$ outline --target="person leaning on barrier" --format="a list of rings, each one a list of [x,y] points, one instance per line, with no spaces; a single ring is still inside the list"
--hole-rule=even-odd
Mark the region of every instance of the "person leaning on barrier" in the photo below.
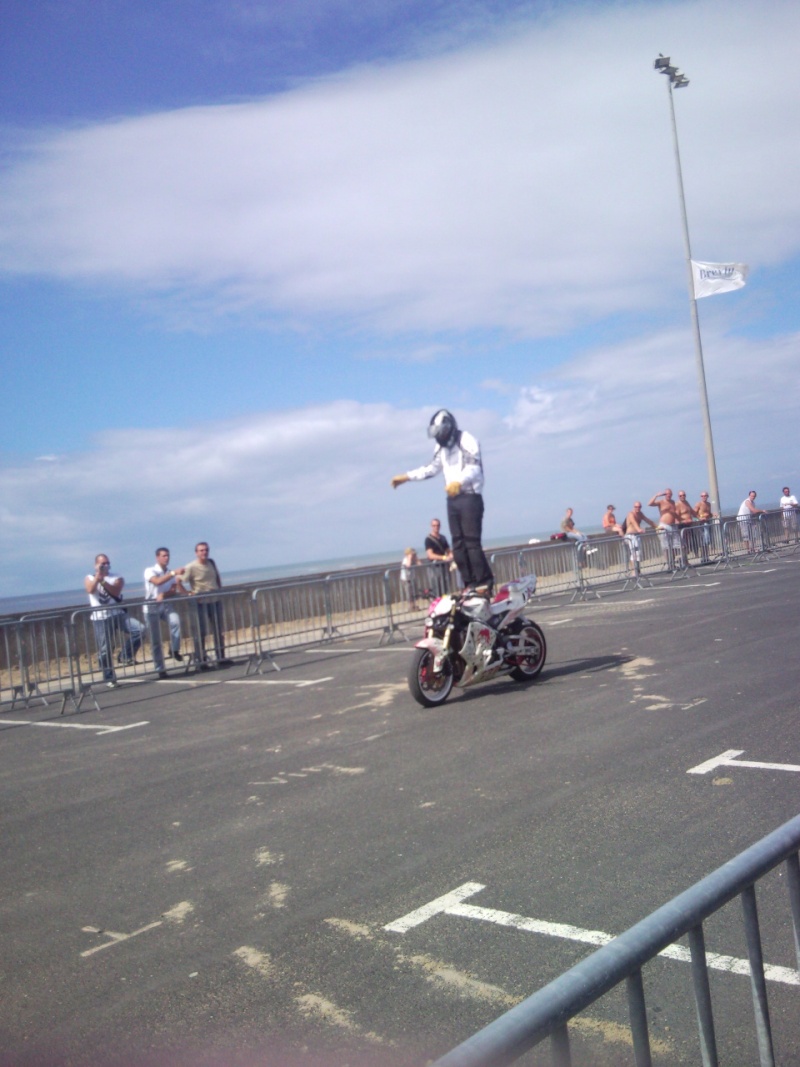
[[[688,503],[686,490],[680,490],[678,496],[678,500],[675,506],[678,526],[691,526],[693,522],[697,517],[695,509]]]
[[[447,591],[448,584],[447,579],[447,569],[454,558],[446,537],[441,532],[441,521],[435,517],[431,522],[430,530],[425,539],[424,546],[427,559],[434,565],[434,578],[435,592],[440,596],[444,595]]]
[[[91,614],[99,662],[105,683],[112,688],[118,685],[112,665],[112,655],[116,641],[125,633],[125,641],[119,655],[120,665],[132,663],[142,641],[143,627],[139,621],[129,616],[120,605],[124,583],[123,576],[110,572],[110,562],[107,555],[100,553],[95,558],[95,572],[86,576],[84,585],[89,596],[90,605],[98,609]]]
[[[779,505],[781,509],[783,518],[784,528],[788,535],[796,537],[798,526],[798,510],[800,506],[795,496],[791,494],[790,488],[786,485],[782,491],[783,494],[780,499]]]
[[[573,516],[573,508],[567,507],[565,515],[560,524],[560,529],[566,536],[570,540],[578,542],[584,542],[588,540],[587,535],[576,528]]]
[[[751,490],[746,498],[742,502],[739,508],[737,515],[741,537],[745,544],[748,553],[753,553],[757,550],[753,547],[753,529],[751,523],[751,519],[760,514],[767,514],[766,510],[756,507],[755,502],[757,494],[755,490]]]
[[[416,551],[413,547],[407,547],[402,560],[400,572],[400,582],[405,585],[410,609],[417,610],[416,595],[416,576],[413,570],[419,565],[419,561]]]
[[[660,515],[658,528],[662,536],[662,543],[668,568],[672,569],[675,563],[674,558],[675,549],[680,553],[680,531],[678,527],[677,511],[671,488],[667,488],[663,491],[654,495],[649,502],[648,506],[658,507]]]
[[[694,507],[696,517],[702,528],[701,552],[703,564],[709,562],[709,550],[711,543],[711,521],[715,517],[712,511],[709,499],[709,494],[706,490],[700,493],[700,499]]]
[[[198,631],[194,638],[194,648],[195,660],[201,670],[210,670],[205,649],[205,641],[209,627],[213,636],[217,666],[228,666],[233,662],[225,657],[223,612],[221,601],[204,598],[196,603]],[[189,563],[183,568],[182,583],[190,585],[191,595],[212,593],[223,588],[216,562],[209,556],[209,546],[207,542],[199,542],[195,547],[195,560]]]
[[[631,510],[627,515],[624,524],[625,533],[624,539],[629,549],[630,556],[631,574],[635,577],[638,573],[638,568],[641,561],[641,534],[645,532],[643,524],[655,529],[657,525],[643,513],[641,502],[635,502]]]
[[[608,534],[615,533],[622,537],[624,531],[617,521],[615,513],[615,508],[613,504],[609,504],[603,516],[602,523],[604,533]]]
[[[180,577],[184,572],[184,568],[169,569],[170,552],[166,547],[160,547],[155,552],[156,564],[144,570],[145,598],[147,602],[145,607],[154,665],[160,680],[168,678],[165,666],[161,637],[161,619],[167,620],[169,626],[171,655],[174,660],[181,662],[183,657],[180,651],[181,633],[181,624],[180,617],[176,611],[170,609],[167,600],[186,592],[180,581]]]

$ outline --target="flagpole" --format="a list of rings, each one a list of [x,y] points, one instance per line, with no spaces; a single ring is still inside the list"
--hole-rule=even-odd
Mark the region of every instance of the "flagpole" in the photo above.
[[[666,74],[677,176],[682,219],[691,316],[695,342],[696,362],[704,427],[706,460],[712,511],[722,516],[721,507],[703,355],[698,310],[695,296],[690,239],[680,156],[672,87],[681,88],[689,84],[689,80],[671,65],[668,57],[660,56],[655,60],[654,67],[660,73]]]

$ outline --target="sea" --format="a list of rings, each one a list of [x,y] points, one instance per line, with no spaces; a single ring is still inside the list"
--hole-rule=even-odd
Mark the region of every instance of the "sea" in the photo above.
[[[334,558],[228,572],[223,569],[220,574],[225,585],[249,584],[337,572],[343,570],[371,567],[401,562],[396,550],[346,557]],[[83,607],[87,602],[87,594],[81,586],[75,589],[47,592],[0,598],[0,616],[15,615],[73,607]],[[528,534],[485,540],[484,547],[489,550],[528,543],[531,539],[548,540],[550,532],[539,534]],[[126,578],[125,595],[127,599],[135,600],[144,597],[144,587],[142,583],[133,582]]]

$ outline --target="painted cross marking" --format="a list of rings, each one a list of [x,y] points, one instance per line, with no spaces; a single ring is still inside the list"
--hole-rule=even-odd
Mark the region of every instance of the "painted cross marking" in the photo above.
[[[511,913],[465,904],[464,900],[487,888],[479,883],[469,882],[388,924],[383,928],[388,931],[403,934],[433,917],[442,914],[488,922],[528,932],[601,946],[614,940],[614,935],[601,931],[584,929],[570,925],[539,920]],[[709,968],[741,975],[750,975],[750,966],[748,960],[706,951],[706,961]],[[764,964],[764,976],[769,980],[791,985],[800,985],[800,973],[793,968]],[[691,962],[690,950],[678,944],[666,946],[658,956],[683,962]]]
[[[745,761],[737,758],[744,754],[744,750],[727,750],[719,755],[690,769],[685,773],[692,774],[706,774],[722,766],[743,767],[768,770],[774,770],[796,772],[800,772],[800,765],[785,764],[755,761]]]

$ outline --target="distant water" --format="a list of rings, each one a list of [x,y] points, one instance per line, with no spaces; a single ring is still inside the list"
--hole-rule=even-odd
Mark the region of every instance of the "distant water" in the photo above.
[[[223,582],[227,585],[248,584],[294,578],[349,569],[372,567],[384,564],[399,563],[402,557],[402,550],[330,559],[228,572],[222,571]],[[14,615],[72,607],[84,607],[87,602],[87,595],[83,589],[77,589],[0,598],[0,615]],[[549,533],[543,534],[522,535],[488,540],[484,543],[487,550],[527,543],[530,537],[549,538]],[[126,580],[125,595],[130,600],[140,599],[144,594],[143,583]],[[416,546],[418,554],[422,555],[423,542]]]

